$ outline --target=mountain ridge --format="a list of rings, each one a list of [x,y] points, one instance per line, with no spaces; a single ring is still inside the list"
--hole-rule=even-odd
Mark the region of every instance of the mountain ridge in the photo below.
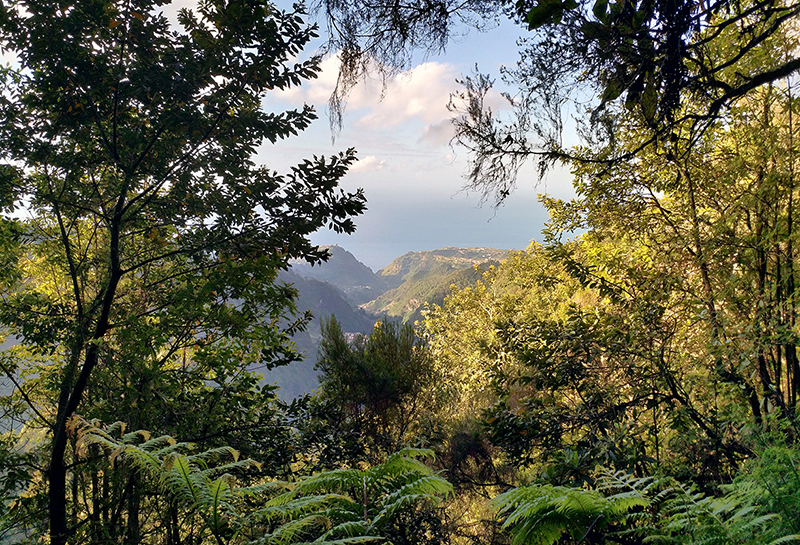
[[[358,305],[368,302],[381,294],[388,289],[384,279],[379,276],[347,250],[337,245],[322,246],[330,255],[328,261],[312,266],[305,262],[293,262],[290,271],[304,278],[312,278],[334,285],[346,295],[348,299]]]
[[[351,253],[338,245],[323,246],[330,254],[329,260],[313,267],[305,263],[292,263],[290,270],[281,273],[280,280],[294,286],[299,294],[296,304],[299,313],[310,309],[314,317],[307,330],[296,334],[293,339],[297,347],[305,356],[305,360],[265,373],[266,381],[279,383],[281,397],[286,400],[314,390],[317,384],[316,359],[321,334],[320,330],[321,320],[335,315],[346,333],[369,333],[377,319],[386,318],[412,322],[423,319],[422,312],[426,304],[441,304],[453,286],[463,288],[474,284],[490,266],[499,264],[512,251],[490,248],[467,248],[447,247],[435,250],[408,252],[394,259],[390,264],[376,272],[360,261]]]
[[[507,257],[510,250],[481,247],[473,248],[445,247],[440,249],[408,252],[396,258],[385,267],[375,272],[356,258],[352,253],[337,245],[323,246],[330,254],[329,260],[315,267],[303,263],[293,264],[292,272],[304,277],[310,277],[333,284],[340,290],[351,303],[371,313],[411,321],[421,318],[420,312],[426,303],[441,304],[453,284],[460,288],[476,283],[488,266],[498,264]]]

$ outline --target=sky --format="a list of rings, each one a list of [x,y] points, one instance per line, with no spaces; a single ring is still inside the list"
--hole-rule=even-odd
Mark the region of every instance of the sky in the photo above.
[[[263,106],[272,112],[298,108],[304,103],[315,106],[319,117],[307,131],[273,145],[268,142],[259,149],[257,161],[283,173],[310,156],[330,155],[355,147],[359,159],[342,181],[341,186],[350,192],[363,187],[367,200],[367,212],[355,218],[356,233],[344,236],[325,229],[311,236],[315,244],[338,244],[376,271],[407,252],[429,250],[446,247],[490,247],[504,249],[523,249],[540,235],[547,216],[537,197],[540,192],[567,199],[573,195],[569,172],[555,171],[540,183],[531,165],[519,177],[517,190],[497,209],[481,200],[480,193],[464,191],[468,156],[465,149],[448,145],[452,135],[451,114],[446,107],[451,93],[460,89],[456,80],[473,73],[476,66],[484,73],[499,75],[501,65],[511,66],[517,61],[517,40],[525,31],[507,21],[486,32],[466,31],[451,42],[443,54],[419,59],[412,68],[390,81],[382,98],[380,81],[373,79],[361,83],[351,92],[341,132],[333,143],[326,105],[336,81],[338,66],[335,56],[323,60],[321,76],[296,88],[269,93]],[[162,9],[174,24],[179,7],[194,7],[197,0],[176,0]],[[497,92],[489,100],[495,112],[509,108]],[[309,56],[323,45],[323,35],[304,52]],[[279,8],[290,9],[291,0],[275,0]],[[2,54],[2,60],[13,63],[14,59]]]
[[[333,143],[325,105],[335,84],[338,67],[335,57],[324,59],[320,77],[293,89],[268,95],[265,107],[275,110],[296,108],[305,103],[315,106],[320,118],[302,135],[260,149],[258,155],[260,161],[280,171],[313,155],[329,155],[354,146],[360,158],[340,184],[348,191],[363,187],[368,201],[366,213],[356,218],[357,230],[353,235],[341,235],[325,230],[315,233],[313,241],[319,244],[338,244],[376,271],[407,252],[438,249],[447,246],[522,249],[539,236],[547,215],[538,201],[537,194],[542,193],[565,199],[573,196],[569,172],[554,172],[542,183],[538,183],[532,166],[523,171],[516,190],[499,209],[494,209],[490,203],[481,203],[481,194],[463,191],[468,156],[465,149],[448,145],[452,133],[451,116],[446,107],[451,93],[459,89],[456,80],[473,72],[476,64],[481,71],[498,75],[501,65],[513,65],[517,59],[516,41],[523,31],[508,21],[493,29],[483,33],[472,31],[450,44],[444,54],[419,60],[417,64],[390,82],[382,99],[380,80],[369,80],[359,85],[350,95],[342,131]],[[493,110],[505,108],[505,101],[497,93],[492,99]],[[321,46],[321,40],[311,45],[310,51]]]

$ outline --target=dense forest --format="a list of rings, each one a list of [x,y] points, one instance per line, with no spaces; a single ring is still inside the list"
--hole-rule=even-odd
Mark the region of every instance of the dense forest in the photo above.
[[[0,4],[0,48],[15,60],[0,71],[0,317],[2,389],[0,393],[0,542],[53,544],[298,544],[302,543],[485,544],[617,543],[752,544],[800,542],[800,322],[796,266],[798,138],[799,6],[791,1],[587,0],[329,1],[312,4],[343,64],[331,107],[334,129],[353,85],[371,69],[388,78],[409,64],[414,52],[443,50],[455,25],[482,27],[503,16],[528,29],[517,66],[503,72],[514,114],[505,120],[483,104],[493,78],[473,73],[451,99],[456,139],[471,155],[467,183],[498,205],[515,189],[522,164],[533,160],[543,174],[557,162],[572,169],[577,197],[568,203],[542,196],[551,218],[540,242],[506,258],[405,325],[379,320],[369,334],[350,339],[335,318],[323,322],[318,360],[318,391],[285,404],[257,372],[298,360],[291,336],[309,325],[294,288],[278,277],[296,262],[319,263],[329,255],[308,238],[322,226],[349,234],[366,196],[338,188],[356,152],[310,158],[283,175],[253,161],[256,146],[296,135],[317,116],[310,107],[275,114],[260,107],[270,90],[295,86],[319,73],[320,58],[296,59],[317,32],[301,6],[284,13],[265,0],[205,0],[179,13],[177,29],[160,13],[164,0],[25,1]],[[565,110],[570,112],[583,145],[564,147]]]

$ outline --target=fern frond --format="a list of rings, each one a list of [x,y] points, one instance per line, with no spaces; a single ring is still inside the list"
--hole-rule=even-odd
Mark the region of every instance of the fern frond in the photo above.
[[[337,524],[331,528],[316,540],[316,542],[326,542],[329,538],[337,536],[351,537],[359,537],[364,536],[369,529],[363,520],[356,520],[354,521],[348,521]]]
[[[386,542],[386,539],[378,536],[355,536],[331,540],[327,539],[323,541],[317,540],[313,541],[293,542],[292,545],[317,545],[321,544],[328,545],[358,545],[364,543],[373,543]],[[247,545],[276,545],[277,543],[271,534],[249,542]]]
[[[383,501],[384,505],[394,503],[398,499],[406,495],[425,495],[432,498],[435,495],[441,495],[446,496],[452,493],[453,489],[452,485],[440,476],[433,474],[418,477],[404,484],[398,489],[387,496]]]
[[[512,533],[511,545],[553,545],[559,540],[565,531],[565,522],[562,518],[550,515],[528,520]]]
[[[397,513],[414,505],[431,500],[430,496],[426,494],[409,494],[399,497],[397,500],[390,504],[385,506],[373,519],[373,523],[376,527],[380,527],[386,522],[392,519]]]
[[[146,430],[137,430],[121,436],[120,441],[125,444],[129,444],[134,445],[146,442],[151,439],[151,433]]]
[[[209,462],[217,462],[222,459],[230,457],[236,462],[239,458],[239,452],[231,447],[227,446],[222,446],[199,452],[188,457],[192,463],[207,467]]]
[[[249,469],[253,467],[260,467],[260,464],[250,459],[244,459],[217,466],[213,466],[196,471],[199,476],[207,478],[213,478],[221,474],[233,472],[241,472]]]
[[[98,445],[105,451],[112,451],[118,449],[121,445],[109,435],[98,430],[100,433],[93,431],[81,434],[76,444],[79,448],[86,445]]]
[[[329,529],[332,525],[331,519],[323,513],[313,513],[304,517],[291,520],[282,525],[271,534],[276,543],[283,544],[296,543],[298,534],[311,533],[311,529]]]
[[[285,492],[273,497],[269,499],[264,503],[264,507],[277,507],[284,506],[298,497],[297,493],[294,489],[290,489]]]
[[[268,481],[244,487],[238,489],[239,494],[245,497],[262,497],[264,494],[272,492],[279,489],[286,491],[290,484],[283,481]]]
[[[768,545],[779,545],[785,543],[800,543],[800,534],[792,534],[794,535],[789,535],[781,537],[770,542]]]
[[[255,513],[269,519],[273,519],[277,517],[286,518],[290,518],[294,516],[303,516],[307,513],[327,507],[332,504],[340,506],[349,506],[354,505],[353,500],[347,496],[335,494],[294,497],[287,501],[282,498],[277,501],[270,500],[260,509]]]
[[[226,479],[222,477],[209,484],[207,492],[211,500],[210,518],[210,525],[213,532],[217,533],[227,526],[227,522],[234,510],[231,504],[233,497],[233,485],[230,479]]]
[[[433,473],[431,469],[421,461],[416,458],[420,457],[433,458],[433,452],[427,449],[417,449],[405,448],[387,457],[386,461],[368,471],[368,476],[375,480],[379,480],[387,478],[393,478],[403,474],[415,472],[423,474],[428,474]]]
[[[322,491],[339,491],[361,486],[362,480],[362,472],[355,469],[341,469],[337,470],[327,471],[298,481],[295,486],[295,490],[299,493],[304,494],[313,494]]]
[[[616,517],[626,514],[635,507],[648,507],[650,504],[649,500],[637,490],[631,490],[633,491],[623,492],[607,497],[607,505],[605,509],[607,513]]]
[[[156,455],[160,455],[163,448],[166,447],[179,446],[180,449],[189,445],[186,443],[179,444],[173,437],[166,435],[156,437],[151,438],[138,446],[142,449],[153,452]]]
[[[178,496],[183,498],[193,506],[197,505],[201,502],[200,491],[203,483],[193,471],[188,459],[184,456],[179,454],[175,456],[170,469],[162,478],[164,483],[169,491]]]
[[[619,519],[634,507],[646,507],[649,500],[636,490],[627,490],[606,498],[599,491],[549,485],[545,484],[517,488],[500,495],[491,500],[491,504],[503,519],[502,527],[511,530],[513,543],[523,544],[532,543],[539,545],[550,545],[558,541],[564,533],[575,534],[584,533],[588,527],[601,521],[605,524],[610,521]],[[625,484],[618,478],[613,487],[606,488],[616,488]]]

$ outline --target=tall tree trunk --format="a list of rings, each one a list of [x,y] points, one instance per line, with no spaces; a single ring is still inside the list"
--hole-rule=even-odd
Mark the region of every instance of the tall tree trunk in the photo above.
[[[120,262],[120,236],[125,202],[130,181],[126,179],[120,197],[117,201],[114,214],[109,227],[109,244],[108,281],[101,294],[98,314],[86,311],[90,315],[98,315],[90,340],[81,347],[87,328],[87,318],[81,315],[76,325],[76,340],[66,374],[61,385],[57,416],[53,429],[53,439],[50,455],[50,465],[47,471],[48,483],[48,502],[51,545],[66,545],[69,537],[67,518],[66,486],[67,472],[65,457],[68,440],[68,423],[75,414],[89,383],[90,377],[99,360],[99,346],[109,328],[111,312],[118,286],[123,274]],[[81,352],[85,348],[85,355],[83,365],[73,384],[73,380]],[[82,304],[80,296],[76,294],[77,303]]]
[[[131,484],[130,493],[128,497],[128,514],[126,534],[126,542],[132,545],[140,543],[141,539],[139,516],[141,497],[140,499],[139,479],[135,473],[131,478]]]
[[[791,79],[787,79],[789,138],[789,176],[787,222],[787,310],[789,318],[789,327],[792,332],[796,324],[795,278],[793,244],[794,165],[795,161],[793,109],[794,109],[791,83]],[[786,358],[786,381],[787,387],[786,391],[789,416],[793,418],[796,414],[798,391],[800,387],[800,362],[798,362],[797,349],[795,343],[791,342],[785,346]]]
[[[711,349],[714,357],[715,371],[722,380],[734,383],[743,388],[756,424],[760,427],[763,422],[763,418],[757,393],[750,383],[733,368],[726,370],[723,358],[719,351],[723,343],[723,332],[718,317],[713,287],[711,281],[710,270],[705,255],[700,233],[700,224],[697,209],[694,181],[688,169],[682,169],[677,165],[682,176],[686,181],[689,200],[689,211],[692,224],[692,239],[691,246],[687,245],[700,271],[705,304],[711,327]]]
[[[121,275],[118,270],[111,277],[105,295],[101,312],[93,338],[93,342],[89,342],[81,372],[67,396],[63,395],[64,390],[69,386],[66,379],[62,385],[62,396],[59,402],[58,417],[53,430],[54,435],[50,455],[50,466],[47,472],[49,483],[48,488],[49,514],[51,545],[67,545],[68,535],[66,490],[67,468],[65,461],[66,448],[68,443],[68,423],[75,413],[88,386],[91,373],[99,361],[99,344],[108,330],[111,307]]]

